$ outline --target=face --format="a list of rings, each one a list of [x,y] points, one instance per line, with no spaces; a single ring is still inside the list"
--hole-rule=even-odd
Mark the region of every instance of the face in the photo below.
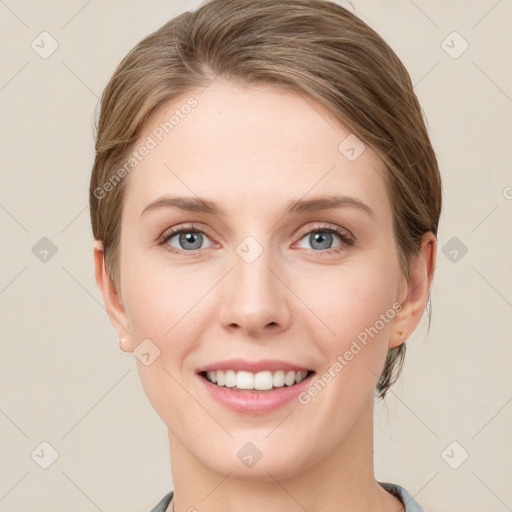
[[[345,448],[373,404],[374,390],[389,348],[401,342],[395,330],[405,311],[398,312],[407,295],[407,283],[400,271],[393,235],[392,214],[384,180],[384,166],[368,146],[364,151],[347,129],[314,100],[269,87],[244,87],[217,79],[207,90],[191,92],[161,107],[147,123],[138,144],[156,142],[129,175],[123,209],[120,248],[120,308],[118,315],[135,349],[140,377],[148,398],[169,429],[171,445],[181,446],[206,468],[241,478],[265,478],[267,473],[287,475],[310,468],[323,457]],[[207,382],[198,371],[208,368],[256,369],[268,386],[268,366],[271,385],[278,385],[283,374],[274,370],[294,368],[308,370],[307,379],[291,387],[286,384],[277,391],[261,391],[260,409],[255,406],[255,392],[239,391]],[[243,455],[262,454],[254,468],[240,462]],[[174,113],[173,130],[161,130]],[[317,200],[345,197],[337,203]],[[242,377],[235,373],[235,381],[244,386]],[[263,361],[263,367],[248,366]]]

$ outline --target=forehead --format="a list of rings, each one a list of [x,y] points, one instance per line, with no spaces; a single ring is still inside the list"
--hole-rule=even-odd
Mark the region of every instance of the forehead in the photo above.
[[[207,88],[186,93],[163,105],[153,113],[145,125],[135,149],[145,145],[151,148],[130,173],[126,202],[141,212],[145,205],[165,193],[213,198],[238,208],[257,208],[271,197],[277,206],[304,195],[337,194],[351,195],[372,204],[372,208],[384,214],[390,211],[385,188],[383,165],[374,152],[360,141],[324,107],[310,98],[269,86],[246,86],[218,80]]]

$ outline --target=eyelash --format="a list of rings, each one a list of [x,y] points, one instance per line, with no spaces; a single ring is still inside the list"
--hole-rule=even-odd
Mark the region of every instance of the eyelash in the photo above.
[[[300,231],[298,241],[302,240],[307,235],[318,232],[325,232],[338,235],[341,240],[342,244],[334,249],[320,250],[308,249],[308,251],[325,256],[332,256],[355,244],[355,240],[340,228],[329,226],[331,225],[320,225],[313,228],[305,228]],[[159,245],[164,245],[174,236],[183,232],[189,232],[200,233],[206,236],[208,236],[204,231],[196,227],[192,224],[190,226],[175,228],[165,232],[160,239]],[[179,250],[167,244],[168,250],[175,254],[197,255],[202,250],[189,251]]]

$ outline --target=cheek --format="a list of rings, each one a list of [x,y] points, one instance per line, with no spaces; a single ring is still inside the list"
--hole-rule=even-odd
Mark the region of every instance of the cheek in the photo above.
[[[336,347],[344,345],[373,325],[384,315],[390,316],[393,312],[397,275],[392,265],[383,265],[380,261],[390,261],[382,258],[355,258],[344,265],[327,267],[316,273],[314,278],[305,274],[298,276],[294,291],[311,312],[305,311],[309,323],[315,322],[325,341]],[[385,331],[381,322],[377,322],[379,330]]]
[[[203,337],[201,332],[211,321],[204,321],[211,315],[215,284],[219,281],[218,274],[213,271],[198,272],[197,266],[183,264],[183,266],[166,264],[164,258],[152,258],[141,254],[140,258],[134,255],[125,261],[123,292],[126,310],[135,346],[148,337],[158,347],[161,356],[155,363],[172,371],[187,372],[189,368],[179,368],[183,364],[187,364],[187,355],[195,350]]]
[[[156,344],[161,345],[161,349],[165,349],[165,344],[172,340],[173,346],[178,348],[180,339],[190,328],[193,319],[201,310],[200,301],[208,289],[186,278],[186,274],[177,272],[173,277],[157,272],[150,271],[140,275],[134,282],[135,286],[130,290],[127,289],[125,305],[132,329],[137,341],[147,337],[153,338]]]
[[[183,389],[183,385],[187,386],[190,377],[188,368],[183,368],[189,353],[194,351],[201,337],[199,333],[200,328],[197,319],[204,314],[204,304],[201,300],[211,286],[203,280],[197,279],[192,282],[191,277],[197,273],[187,273],[177,269],[171,270],[154,264],[145,266],[141,260],[139,265],[134,257],[130,263],[126,262],[124,278],[125,309],[129,320],[135,347],[148,338],[157,348],[158,356],[147,366],[138,360],[136,364],[141,382],[147,397],[155,410],[166,424],[182,431],[180,436],[186,436],[186,429],[180,419],[180,411],[187,410],[188,422],[204,423],[204,413]],[[131,269],[138,269],[135,273]]]
[[[375,257],[357,258],[338,268],[331,267],[315,277],[313,287],[310,279],[302,276],[300,291],[303,300],[316,315],[306,312],[310,329],[309,334],[324,355],[324,361],[318,377],[326,383],[331,392],[322,393],[317,402],[320,410],[329,410],[342,404],[345,411],[356,412],[372,395],[383,367],[388,349],[388,341],[391,324],[397,312],[393,307],[398,276],[393,260],[375,252]],[[335,421],[339,421],[342,429],[343,417],[337,417]]]

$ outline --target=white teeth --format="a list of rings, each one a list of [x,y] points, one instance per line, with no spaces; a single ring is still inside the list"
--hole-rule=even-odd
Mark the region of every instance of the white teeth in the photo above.
[[[237,382],[237,378],[236,374],[233,370],[229,370],[225,372],[225,376],[224,383],[226,387],[235,387]]]
[[[279,370],[273,373],[273,386],[276,387],[283,387],[285,384],[285,373],[283,370]]]
[[[262,371],[264,372],[257,373],[254,377],[254,389],[261,390],[267,390],[272,389],[273,385],[273,377],[271,371]]]
[[[295,382],[295,372],[293,371],[289,371],[286,373],[285,380],[285,384],[288,386],[290,386],[294,384]]]
[[[208,380],[220,386],[233,387],[240,389],[249,390],[253,389],[262,391],[285,386],[291,386],[296,383],[298,383],[305,379],[308,373],[307,371],[301,371],[297,372],[293,371],[278,370],[274,372],[266,371],[255,373],[244,371],[225,370],[227,371],[217,370],[206,372]]]

